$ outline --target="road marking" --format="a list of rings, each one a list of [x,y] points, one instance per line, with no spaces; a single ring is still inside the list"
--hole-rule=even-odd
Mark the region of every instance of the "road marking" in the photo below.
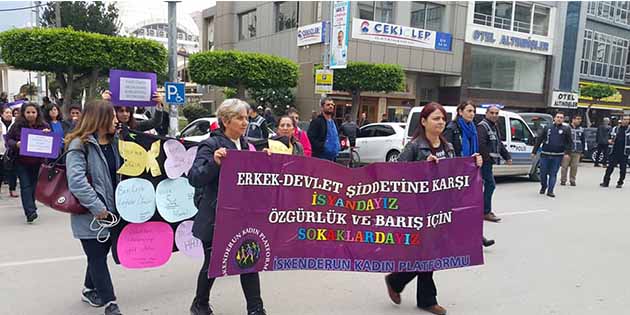
[[[0,268],[20,266],[28,265],[41,264],[59,262],[78,260],[86,259],[86,255],[82,255],[80,256],[73,256],[63,257],[44,259],[30,260],[14,262],[0,263]]]
[[[546,209],[539,209],[535,210],[519,211],[501,213],[497,213],[498,216],[507,216],[518,215],[531,214],[538,213],[547,212],[550,210]]]

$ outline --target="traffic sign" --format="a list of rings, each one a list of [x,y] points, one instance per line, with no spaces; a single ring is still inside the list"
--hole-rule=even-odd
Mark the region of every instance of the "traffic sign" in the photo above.
[[[170,82],[166,82],[165,85],[166,99],[166,103],[174,105],[185,105],[185,83]]]

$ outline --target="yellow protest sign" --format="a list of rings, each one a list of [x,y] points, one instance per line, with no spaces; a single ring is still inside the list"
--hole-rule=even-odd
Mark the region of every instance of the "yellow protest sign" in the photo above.
[[[160,150],[160,140],[153,142],[149,151],[147,151],[141,146],[134,142],[120,140],[119,143],[119,147],[120,155],[124,158],[124,163],[118,171],[119,174],[130,176],[140,176],[145,170],[150,172],[153,177],[159,176],[162,174],[157,160]]]

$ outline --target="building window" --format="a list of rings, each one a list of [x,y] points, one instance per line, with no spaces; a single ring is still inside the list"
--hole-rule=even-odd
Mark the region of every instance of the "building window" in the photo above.
[[[546,57],[542,55],[503,50],[503,49],[490,48],[479,46],[472,46],[471,54],[472,56],[472,74],[471,87],[523,92],[538,93],[543,93],[545,71]]]
[[[487,26],[492,26],[493,8],[493,2],[489,1],[480,1],[476,2],[475,1],[474,23]]]
[[[630,26],[630,1],[589,1],[587,9],[587,13],[588,15],[607,20],[611,22],[620,24],[626,26]]]
[[[507,30],[511,30],[512,18],[512,14],[513,2],[495,2],[495,8],[494,27]]]
[[[519,32],[525,33],[529,33],[531,28],[532,5],[528,3],[523,3],[517,2],[515,7],[514,22],[514,31]]]
[[[411,27],[413,27],[430,30],[439,31],[441,30],[441,25],[444,8],[444,6],[442,5],[426,2],[417,2],[413,1],[411,9]]]
[[[315,14],[314,19],[316,22],[321,21],[322,21],[323,17],[323,1],[318,1],[314,3],[315,8],[314,13]]]
[[[581,62],[580,73],[587,76],[623,81],[626,76],[629,50],[629,40],[598,32],[586,29],[585,32],[582,58]]]
[[[518,1],[478,1],[475,2],[473,23],[505,30],[510,30],[516,32],[539,35],[544,36],[548,36],[549,26],[550,22],[551,8],[536,4]]]
[[[387,23],[394,23],[393,15],[394,1],[358,1],[359,14],[359,18],[362,19],[370,20]]]
[[[256,9],[245,13],[239,14],[239,40],[243,40],[252,38],[256,37]]]
[[[548,35],[549,22],[550,16],[550,8],[542,6],[536,5],[534,6],[533,29],[533,34],[544,36]]]
[[[298,10],[299,6],[297,1],[289,1],[285,2],[281,2],[275,3],[276,21],[276,32],[278,32],[289,29],[296,28],[298,24]]]

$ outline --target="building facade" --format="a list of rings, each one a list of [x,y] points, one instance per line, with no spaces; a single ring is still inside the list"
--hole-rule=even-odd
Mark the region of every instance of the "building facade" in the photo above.
[[[430,47],[419,47],[395,41],[383,42],[379,37],[361,33],[360,28],[353,30],[348,43],[348,61],[400,64],[405,72],[405,90],[400,92],[382,93],[362,92],[360,112],[366,112],[369,121],[378,121],[384,113],[391,120],[403,121],[412,106],[434,101],[454,105],[460,101],[460,90],[462,79],[462,57],[464,53],[464,43],[467,2],[429,2],[360,1],[351,3],[349,23],[365,23],[390,27],[414,28],[428,31],[432,34],[442,33],[450,39],[449,49]],[[212,47],[202,45],[203,49],[231,49],[265,53],[289,58],[299,64],[299,82],[296,93],[296,105],[303,115],[319,110],[320,95],[315,93],[314,68],[324,62],[325,45],[321,43],[297,47],[298,27],[308,25],[330,19],[330,2],[322,1],[304,2],[239,2],[217,1],[216,7],[203,11],[202,42],[212,42]],[[337,116],[341,117],[350,110],[352,96],[345,92],[336,91],[330,95],[337,101]]]

